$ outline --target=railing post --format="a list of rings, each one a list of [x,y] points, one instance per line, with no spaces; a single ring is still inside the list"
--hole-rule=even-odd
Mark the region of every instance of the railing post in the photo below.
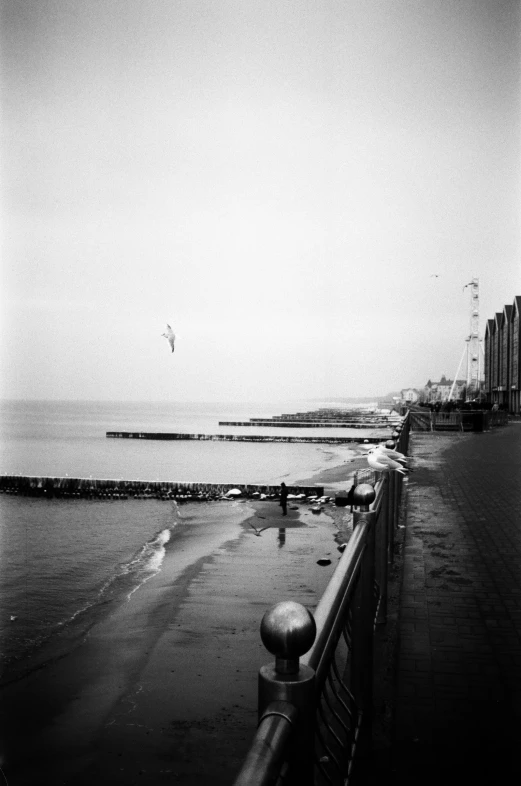
[[[316,627],[314,619],[310,611],[300,604],[292,601],[285,601],[274,606],[265,613],[261,623],[261,637],[265,646],[275,657],[275,663],[262,666],[259,673],[258,694],[259,721],[262,717],[267,707],[274,702],[285,702],[297,709],[297,720],[288,758],[290,767],[289,774],[289,783],[294,783],[300,786],[312,786],[314,781],[314,742],[316,703],[315,692],[315,671],[306,665],[299,664],[299,657],[309,651],[314,642],[316,634]]]
[[[389,473],[384,473],[382,480],[382,496],[379,516],[377,524],[376,545],[376,561],[377,575],[380,587],[380,598],[376,621],[377,624],[383,624],[387,622],[387,599],[389,551],[389,527],[387,498],[389,487]]]
[[[388,473],[388,479],[387,498],[385,502],[387,510],[388,532],[388,554],[390,563],[392,564],[394,560],[394,537],[395,533],[394,528],[394,512],[395,482],[395,473]]]
[[[396,472],[392,472],[393,478],[392,477],[393,486],[393,502],[392,525],[392,542],[394,546],[394,538],[398,522],[398,515],[400,496],[400,482],[401,478]],[[396,445],[399,443],[400,431],[394,431],[392,435]],[[394,558],[394,548],[393,546],[393,560]]]
[[[360,484],[354,491],[355,505],[359,506],[359,510],[354,513],[353,527],[354,529],[366,520],[368,524],[366,546],[364,550],[355,594],[353,610],[352,635],[351,685],[356,704],[361,713],[359,737],[357,747],[362,755],[366,755],[370,747],[373,709],[373,642],[375,615],[375,597],[374,592],[375,570],[375,513],[369,510],[369,506],[375,499],[375,489],[369,484]]]

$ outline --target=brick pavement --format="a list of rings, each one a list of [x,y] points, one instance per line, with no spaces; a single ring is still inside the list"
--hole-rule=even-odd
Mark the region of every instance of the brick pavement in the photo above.
[[[396,674],[390,750],[376,753],[371,773],[366,773],[364,781],[371,784],[386,781],[408,784],[472,784],[521,783],[521,423],[517,422],[485,433],[455,434],[412,433],[411,437],[412,473],[407,484],[407,513],[403,558],[403,578],[399,604]]]

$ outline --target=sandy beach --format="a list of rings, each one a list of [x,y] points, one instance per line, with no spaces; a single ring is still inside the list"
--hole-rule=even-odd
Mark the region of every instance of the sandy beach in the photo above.
[[[195,785],[231,783],[256,727],[257,673],[260,666],[271,659],[260,641],[259,624],[266,609],[280,600],[293,599],[314,609],[341,555],[336,546],[350,537],[350,511],[330,505],[316,516],[308,505],[291,503],[286,518],[275,501],[235,501],[181,506],[181,523],[168,549],[160,572],[111,610],[69,654],[5,688],[2,693],[3,735],[2,767],[10,784],[145,784],[174,783]],[[354,451],[340,455],[333,450],[325,469],[305,482],[324,484],[327,494],[349,486],[349,476],[366,462]],[[332,564],[320,567],[316,561],[327,555]]]

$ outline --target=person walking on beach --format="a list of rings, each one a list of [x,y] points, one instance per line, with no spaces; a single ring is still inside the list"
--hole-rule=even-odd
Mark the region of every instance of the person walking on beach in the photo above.
[[[281,483],[280,500],[280,506],[282,507],[283,515],[287,515],[287,503],[288,491],[285,483],[283,482]]]

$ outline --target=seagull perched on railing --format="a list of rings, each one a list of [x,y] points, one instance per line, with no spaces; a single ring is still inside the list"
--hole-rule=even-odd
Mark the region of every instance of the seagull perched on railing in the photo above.
[[[383,453],[391,459],[398,461],[402,463],[407,463],[408,457],[404,454],[400,452],[393,449],[389,448],[384,444],[377,444],[379,445],[369,447],[369,450],[374,451],[378,451]]]
[[[385,445],[379,444],[376,449],[382,452],[390,458],[396,461],[407,463],[408,457],[404,454],[391,448],[387,448]]]
[[[395,471],[403,475],[410,471],[402,465],[403,464],[393,459],[377,447],[369,450],[367,456],[367,460],[370,467],[375,470],[382,472],[388,472]]]
[[[166,323],[166,331],[162,334],[161,335],[167,339],[171,347],[172,353],[174,352],[175,346],[175,341],[176,337],[170,325]]]

